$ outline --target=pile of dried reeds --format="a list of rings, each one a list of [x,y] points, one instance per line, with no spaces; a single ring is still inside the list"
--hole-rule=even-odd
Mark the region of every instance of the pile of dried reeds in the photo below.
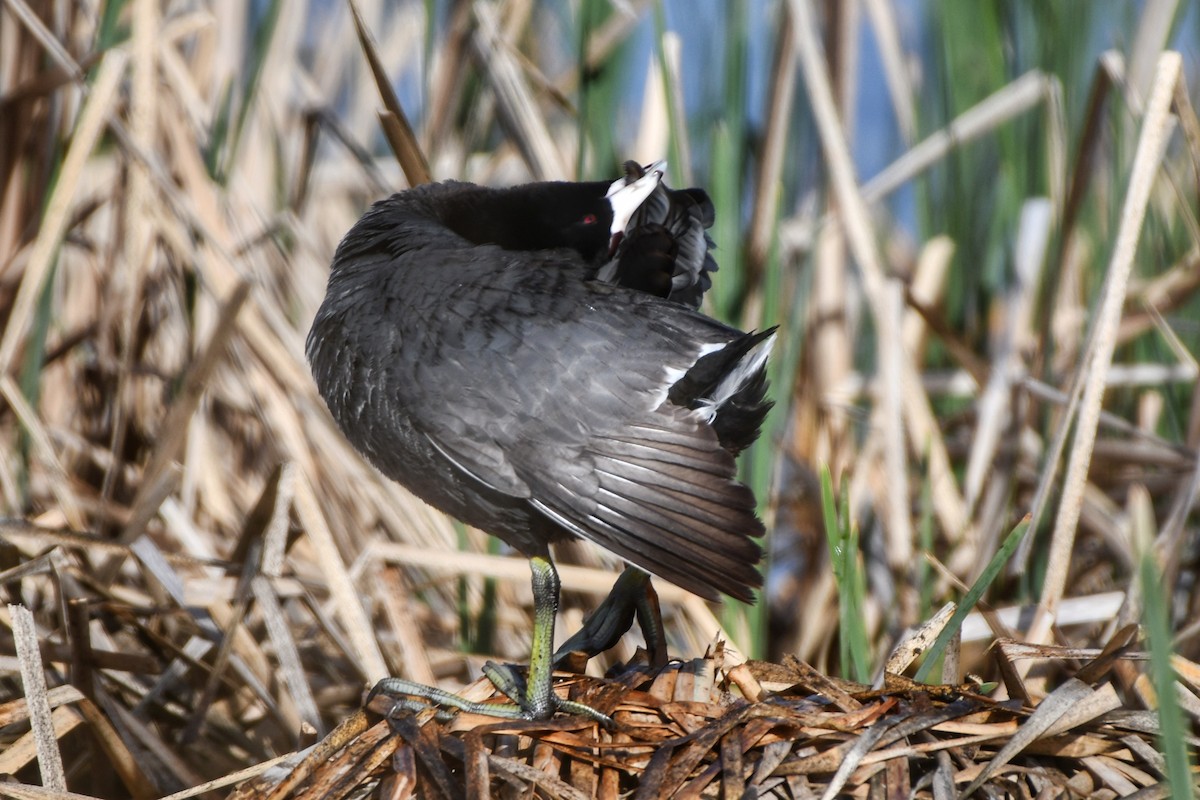
[[[879,690],[829,678],[793,657],[781,665],[753,661],[727,668],[722,652],[671,667],[655,676],[635,668],[609,680],[579,677],[561,684],[575,698],[614,716],[615,730],[602,730],[592,721],[561,717],[545,722],[501,721],[465,714],[444,725],[432,720],[432,712],[418,716],[390,716],[391,701],[380,698],[382,718],[359,711],[313,750],[242,785],[233,798],[344,797],[367,789],[385,797],[491,797],[542,796],[554,798],[765,797],[802,798],[822,796],[953,797],[980,791],[1002,797],[1069,796],[1168,797],[1170,789],[1157,777],[1164,765],[1154,745],[1155,715],[1121,710],[1117,663],[1146,656],[1126,649],[1131,631],[1124,631],[1105,652],[1069,653],[1075,659],[1090,657],[1073,676],[1043,699],[998,702],[980,694],[978,684],[955,686],[920,684],[890,674]],[[1007,641],[996,650],[1015,697],[1024,691]],[[486,700],[491,687],[483,680],[463,694]],[[1061,659],[1063,648],[1045,648],[1038,658]]]
[[[380,786],[425,797],[471,790],[561,796],[595,793],[897,793],[941,797],[973,787],[995,794],[1160,792],[1186,785],[1200,717],[1196,500],[1200,421],[1194,357],[1200,242],[1196,205],[1200,134],[1180,56],[1165,49],[1161,7],[1148,3],[1126,58],[1107,52],[1079,86],[1040,68],[941,97],[966,98],[939,122],[922,119],[896,8],[873,0],[866,18],[800,0],[773,7],[767,37],[742,4],[730,4],[719,55],[688,24],[647,3],[561,5],[521,0],[359,5],[379,47],[364,46],[343,4],[0,0],[0,532],[0,769],[2,797],[218,796],[240,783],[297,796],[345,796]],[[536,724],[380,719],[358,712],[364,688],[387,673],[487,694],[477,666],[486,657],[520,662],[528,652],[528,567],[384,481],[353,452],[327,416],[303,361],[303,343],[336,243],[369,202],[424,174],[494,183],[602,175],[625,159],[672,155],[673,184],[705,183],[717,203],[721,267],[711,309],[747,328],[780,322],[771,429],[745,460],[771,530],[768,590],[756,611],[723,610],[659,585],[673,654],[692,658],[719,637],[730,651],[770,655],[779,666],[721,656],[648,677],[633,671],[635,637],[568,684],[613,712],[621,727],[609,733],[567,718]],[[903,152],[873,179],[857,181],[845,126],[856,85],[854,32],[867,23],[877,36]],[[949,688],[885,681],[875,690],[843,686],[801,665],[872,679],[904,636],[946,603],[991,586],[992,606],[979,605],[937,663]],[[980,243],[936,226],[915,246],[888,201],[915,180],[931,196],[929,215],[1011,220],[1003,236],[980,233],[997,261],[952,271],[955,255]],[[575,544],[559,551],[569,631],[613,581],[612,559]],[[722,62],[726,115],[697,119],[683,87]],[[830,463],[846,514],[820,500],[816,464]],[[1010,163],[1037,149],[1014,169],[1045,176],[1031,189],[1004,182]],[[759,64],[762,106],[749,115],[746,71]],[[1032,532],[1021,542],[1003,535],[1029,513]],[[338,731],[297,768],[300,751]],[[379,115],[381,85],[400,88]],[[968,672],[997,687],[958,686]],[[972,181],[977,160],[997,171]]]

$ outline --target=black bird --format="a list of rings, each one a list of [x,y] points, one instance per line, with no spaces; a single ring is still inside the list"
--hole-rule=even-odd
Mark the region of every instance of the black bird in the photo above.
[[[383,473],[447,514],[497,536],[531,558],[536,619],[527,680],[494,665],[486,673],[516,704],[510,707],[470,704],[444,691],[387,678],[375,689],[496,715],[543,719],[560,709],[607,719],[586,707],[557,698],[551,689],[553,630],[560,589],[547,544],[571,536],[589,539],[640,568],[711,600],[724,593],[749,603],[762,580],[756,568],[762,530],[751,491],[736,480],[734,456],[754,439],[767,412],[765,364],[775,330],[745,334],[695,311],[713,268],[705,230],[712,222],[712,205],[701,190],[670,190],[661,185],[661,166],[644,171],[632,164],[616,183],[535,183],[500,190],[452,181],[405,190],[373,205],[346,235],[334,256],[326,295],[308,337],[306,350],[319,391],[346,437]],[[619,634],[589,620],[589,629],[574,640],[595,654]],[[640,571],[621,577],[638,588]]]

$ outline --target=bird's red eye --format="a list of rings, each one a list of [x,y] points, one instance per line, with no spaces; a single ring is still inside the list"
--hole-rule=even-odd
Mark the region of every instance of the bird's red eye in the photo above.
[[[597,222],[597,216],[594,214],[588,214],[582,219],[582,223],[586,225],[590,225]]]

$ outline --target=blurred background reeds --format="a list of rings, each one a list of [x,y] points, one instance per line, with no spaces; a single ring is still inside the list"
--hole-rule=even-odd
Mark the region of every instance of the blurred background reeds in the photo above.
[[[717,276],[705,310],[742,328],[781,326],[771,370],[775,411],[742,465],[768,526],[765,590],[756,606],[713,606],[660,582],[672,654],[694,658],[719,638],[744,658],[797,657],[824,672],[871,682],[905,633],[985,579],[987,591],[930,679],[997,678],[997,637],[1082,649],[1103,647],[1130,623],[1146,624],[1154,668],[1130,662],[1119,683],[1127,708],[1159,710],[1158,691],[1179,714],[1164,747],[1179,788],[1200,716],[1200,470],[1200,294],[1199,10],[1189,3],[703,0],[358,0],[365,44],[348,5],[336,0],[0,0],[0,592],[0,770],[25,782],[55,785],[37,765],[27,712],[9,703],[30,694],[31,666],[48,683],[66,787],[95,796],[156,795],[183,789],[310,744],[360,704],[362,689],[386,673],[455,688],[477,678],[484,658],[520,661],[527,655],[531,604],[526,563],[492,539],[441,516],[376,474],[342,439],[317,396],[302,351],[337,241],[370,203],[429,175],[492,184],[616,177],[624,160],[669,158],[671,184],[705,186],[716,203]],[[559,548],[565,596],[561,630],[572,631],[607,590],[621,565],[587,545]],[[1015,660],[1033,695],[1064,676],[1063,660]],[[589,669],[633,659],[637,633]],[[83,723],[92,737],[62,738]]]

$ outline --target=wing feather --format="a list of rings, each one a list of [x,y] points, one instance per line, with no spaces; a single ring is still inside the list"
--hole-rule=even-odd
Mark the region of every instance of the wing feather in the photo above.
[[[734,459],[721,448],[712,429],[698,422],[695,413],[666,404],[654,413],[612,433],[595,432],[581,452],[583,467],[577,460],[574,470],[541,470],[539,474],[560,476],[555,481],[542,480],[536,475],[522,475],[533,488],[538,507],[569,530],[694,593],[713,599],[719,591],[748,601],[761,580],[754,566],[762,554],[755,540],[764,528],[755,515],[753,493],[735,479]]]

